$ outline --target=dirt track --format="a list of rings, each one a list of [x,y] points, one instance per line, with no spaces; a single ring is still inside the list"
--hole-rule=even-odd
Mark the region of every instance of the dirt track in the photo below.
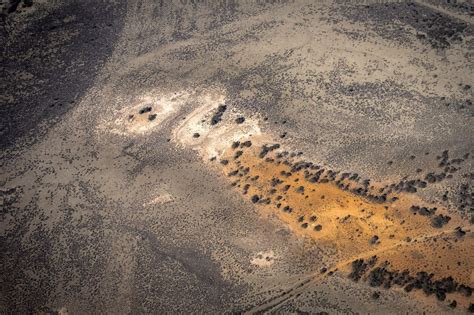
[[[474,300],[468,292],[474,285],[474,249],[472,189],[474,148],[472,120],[473,24],[464,6],[433,7],[411,3],[356,4],[304,1],[129,1],[58,2],[54,1],[24,1],[14,8],[6,1],[1,2],[1,33],[0,130],[1,138],[0,313],[208,313],[264,311],[286,313],[465,313]],[[419,272],[433,273],[430,279],[415,280]],[[412,278],[399,279],[405,268]]]

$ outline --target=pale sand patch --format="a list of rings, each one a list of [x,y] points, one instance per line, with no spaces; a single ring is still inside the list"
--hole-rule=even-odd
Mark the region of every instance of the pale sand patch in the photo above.
[[[62,307],[56,311],[59,313],[57,314],[62,315],[68,315],[69,313],[66,307]]]
[[[156,204],[163,204],[168,203],[174,200],[171,194],[165,192],[160,194],[153,199],[148,202],[144,203],[143,206],[148,206]]]
[[[139,101],[114,113],[112,120],[103,122],[99,126],[100,130],[114,133],[122,135],[143,135],[148,133],[157,128],[161,123],[179,110],[185,104],[190,100],[192,93],[185,91],[175,93],[150,95],[142,96]],[[150,110],[143,110],[149,106]]]
[[[233,109],[227,108],[220,122],[215,125],[211,125],[211,120],[220,105],[225,104],[225,96],[221,93],[210,93],[203,96],[199,101],[202,105],[197,108],[173,131],[172,140],[180,145],[190,148],[199,152],[204,159],[208,159],[214,157],[220,157],[233,141],[245,139],[249,139],[255,144],[271,141],[271,137],[262,133],[256,117],[245,117],[245,122],[238,124],[234,120],[241,115]],[[198,133],[199,137],[195,137]]]
[[[260,267],[267,267],[271,266],[274,262],[276,258],[276,256],[273,250],[268,250],[270,251],[265,251],[259,252],[251,259],[250,263],[253,265]]]

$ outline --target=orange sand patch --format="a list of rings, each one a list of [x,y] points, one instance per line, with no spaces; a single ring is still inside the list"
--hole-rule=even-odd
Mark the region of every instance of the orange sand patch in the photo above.
[[[473,235],[468,226],[463,228],[469,232],[460,239],[456,238],[454,230],[456,226],[463,226],[463,222],[460,217],[450,214],[451,220],[441,228],[433,228],[430,216],[415,215],[410,209],[410,205],[427,205],[414,194],[400,193],[389,195],[398,196],[398,200],[391,202],[375,202],[338,187],[333,182],[323,183],[312,183],[305,179],[304,171],[291,172],[291,167],[282,163],[286,159],[293,164],[298,158],[277,158],[273,151],[263,158],[259,157],[260,148],[253,147],[228,149],[222,157],[230,162],[223,167],[223,172],[244,195],[251,200],[254,195],[259,197],[257,204],[262,213],[268,215],[275,215],[284,222],[297,234],[317,243],[321,246],[327,246],[337,249],[338,254],[334,261],[334,269],[350,269],[350,263],[357,258],[368,258],[377,254],[378,262],[389,261],[391,270],[409,270],[411,274],[421,271],[435,274],[435,279],[451,276],[458,282],[472,285],[474,242]],[[240,150],[244,151],[242,155],[235,160],[234,153]],[[447,214],[446,210],[438,206],[437,214]],[[277,179],[283,181],[272,186],[272,179]],[[285,206],[291,207],[291,212],[283,210]],[[240,170],[237,174],[229,176],[234,170]],[[290,185],[288,191],[283,187]],[[378,237],[377,241],[373,241],[374,236]],[[297,189],[302,186],[304,191]]]

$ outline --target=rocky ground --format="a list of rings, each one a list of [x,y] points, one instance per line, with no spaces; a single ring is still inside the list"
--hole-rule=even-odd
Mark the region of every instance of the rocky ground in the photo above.
[[[437,5],[432,2],[345,3],[318,1],[67,1],[0,0],[1,41],[0,122],[1,167],[0,190],[1,313],[217,313],[230,312],[418,314],[474,313],[473,158],[473,34],[472,6],[467,3]]]

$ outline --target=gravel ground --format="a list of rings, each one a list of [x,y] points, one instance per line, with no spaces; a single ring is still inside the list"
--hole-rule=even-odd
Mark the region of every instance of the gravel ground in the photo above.
[[[245,117],[245,123],[259,121],[262,134],[271,135],[287,148],[303,152],[304,158],[342,172],[358,173],[361,178],[389,184],[412,179],[427,180],[428,186],[416,193],[421,199],[462,217],[467,226],[473,222],[472,188],[474,147],[473,108],[473,25],[468,6],[428,6],[416,3],[342,3],[303,1],[66,1],[4,1],[0,1],[1,46],[0,115],[1,174],[0,189],[1,313],[216,313],[249,311],[329,313],[465,313],[466,309],[447,307],[447,303],[413,295],[402,290],[376,290],[363,282],[354,282],[341,272],[320,279],[320,269],[333,263],[338,250],[300,237],[275,216],[263,216],[258,208],[235,191],[217,169],[192,148],[172,141],[174,131],[195,110],[208,101],[204,95],[224,95],[226,108],[221,121]],[[130,116],[131,109],[140,108],[157,98],[169,100],[169,106],[142,121]],[[133,120],[138,124],[129,130],[119,123]],[[432,182],[429,176],[443,175]],[[473,275],[467,284],[474,286]]]

